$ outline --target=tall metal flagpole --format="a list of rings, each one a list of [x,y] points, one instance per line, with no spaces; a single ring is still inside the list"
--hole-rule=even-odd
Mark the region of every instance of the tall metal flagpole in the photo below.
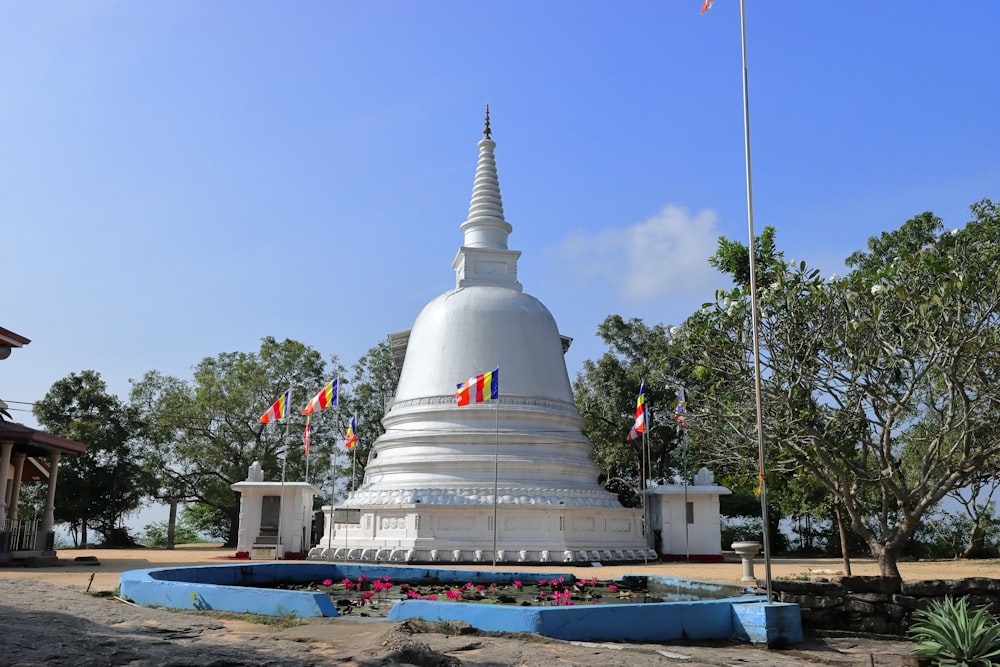
[[[648,406],[645,401],[644,388],[644,380],[641,380],[640,393],[643,403],[643,429],[640,435],[640,482],[639,486],[643,515],[644,564],[648,564],[649,545],[651,532],[649,524],[646,478],[648,474],[648,458],[647,454],[648,446]]]
[[[327,531],[328,542],[327,561],[333,561],[333,547],[332,540],[334,520],[334,499],[336,491],[336,485],[337,477],[336,473],[338,456],[337,447],[337,435],[334,434],[332,449],[333,451],[333,470],[330,499],[329,500],[330,511],[327,518],[328,522]]]
[[[275,555],[276,560],[281,559],[283,550],[282,539],[282,516],[284,512],[284,489],[286,474],[287,452],[289,445],[290,421],[291,391],[289,388],[286,399],[285,412],[285,426],[284,449],[282,459],[282,467],[279,500],[279,510],[277,526],[277,535]]]
[[[305,468],[305,478],[304,480],[307,484],[309,481],[309,456],[308,445],[306,445],[305,458],[306,467]],[[308,438],[311,442],[311,435],[310,431],[311,425],[311,415],[308,415],[306,425],[304,431],[308,434],[303,437]]]
[[[498,393],[495,406],[495,436],[494,477],[493,512],[493,531],[492,566],[496,567],[498,526],[497,517],[498,495],[499,443],[499,408],[500,398]],[[499,364],[495,367],[499,369]]]
[[[753,211],[749,109],[748,92],[748,76],[745,21],[745,0],[740,0],[744,121],[749,248],[749,256],[753,351],[754,361],[756,422],[759,460],[759,487],[761,504],[763,547],[765,566],[766,597],[769,604],[772,600],[770,546],[767,498],[765,455],[762,412],[759,323],[756,276],[756,252]]]

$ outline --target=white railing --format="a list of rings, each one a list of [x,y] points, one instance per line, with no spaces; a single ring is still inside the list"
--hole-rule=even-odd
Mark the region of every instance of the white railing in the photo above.
[[[10,534],[10,552],[25,551],[31,551],[36,549],[36,541],[39,524],[38,520],[27,521],[15,520],[4,520],[4,531]]]

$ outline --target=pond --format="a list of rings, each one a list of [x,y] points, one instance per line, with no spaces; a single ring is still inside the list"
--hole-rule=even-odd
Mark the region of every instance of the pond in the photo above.
[[[306,583],[284,583],[274,587],[281,589],[325,593],[330,597],[340,615],[380,618],[386,617],[396,602],[403,600],[441,601],[530,607],[566,607],[582,605],[641,604],[731,598],[733,590],[691,589],[676,583],[667,583],[642,576],[627,576],[617,580],[579,579],[564,576],[506,581],[397,581],[388,575],[372,577],[362,574],[355,578],[331,579]]]
[[[330,593],[315,589],[342,583],[345,592],[332,591],[349,616],[370,616],[373,622],[403,620],[411,618],[445,622],[460,621],[483,631],[528,632],[563,640],[666,641],[674,639],[735,638],[752,642],[801,641],[801,620],[798,605],[764,602],[739,585],[659,576],[627,576],[612,582],[574,578],[573,574],[534,571],[505,571],[319,562],[248,562],[244,563],[134,570],[121,574],[120,596],[138,604],[178,609],[227,611],[275,616],[330,617],[334,623],[340,614]],[[362,575],[366,581],[382,580],[379,591],[356,588]],[[354,586],[348,591],[344,579]]]

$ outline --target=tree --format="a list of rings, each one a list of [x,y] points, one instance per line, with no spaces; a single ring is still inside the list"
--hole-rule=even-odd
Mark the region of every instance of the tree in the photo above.
[[[897,559],[922,518],[949,492],[960,487],[1000,451],[1000,436],[995,426],[1000,415],[1000,380],[997,373],[1000,356],[1000,288],[994,274],[1000,259],[1000,217],[993,202],[985,200],[971,207],[975,219],[963,229],[942,234],[941,221],[928,212],[908,221],[899,230],[870,239],[867,252],[856,252],[847,262],[854,268],[847,277],[825,279],[804,263],[786,265],[759,292],[763,416],[769,477],[793,479],[804,473],[824,487],[854,533],[864,540],[885,576],[898,576]],[[675,338],[675,355],[684,360],[679,373],[705,393],[705,401],[689,403],[689,422],[721,461],[755,471],[756,447],[749,292],[737,279],[738,288],[717,294],[716,300],[688,319]]]
[[[298,414],[312,396],[342,369],[334,356],[329,369],[317,351],[298,342],[265,337],[257,353],[231,352],[204,359],[195,367],[193,380],[189,382],[150,371],[132,387],[131,400],[149,425],[144,445],[160,471],[160,499],[193,499],[196,505],[188,510],[198,530],[225,540],[226,546],[236,546],[240,497],[229,485],[246,479],[248,467],[257,460],[267,480],[279,480],[283,470],[288,480],[304,480],[306,464],[301,437],[306,419]],[[292,388],[291,414],[285,423],[260,424],[259,417],[287,389]],[[325,440],[335,435],[322,429],[316,433],[310,448],[310,481],[324,477],[330,464],[323,456],[312,456],[312,451],[324,449]]]
[[[56,496],[55,520],[70,524],[71,530],[79,532],[82,544],[88,541],[88,527],[92,527],[102,534],[106,545],[127,546],[133,542],[123,528],[123,519],[140,508],[152,485],[152,480],[146,472],[141,453],[135,446],[140,427],[137,412],[108,392],[105,384],[98,373],[88,370],[78,374],[74,373],[54,383],[43,399],[34,406],[33,413],[41,426],[53,434],[86,444],[88,449],[79,456],[61,458]]]
[[[624,506],[634,507],[640,504],[638,493],[645,486],[641,474],[643,468],[641,439],[628,440],[627,436],[635,418],[637,392],[643,383],[649,422],[648,434],[650,469],[646,474],[649,479],[669,479],[680,469],[681,461],[671,459],[671,454],[677,447],[679,435],[678,423],[673,418],[678,398],[676,383],[664,371],[669,330],[660,324],[650,327],[638,319],[625,320],[616,314],[605,319],[598,327],[598,334],[611,349],[597,361],[585,360],[583,369],[574,382],[574,391],[577,407],[585,422],[584,431],[594,445],[592,455],[601,471],[601,482],[618,495]]]
[[[385,431],[381,421],[395,392],[399,377],[399,369],[395,364],[389,344],[385,340],[373,347],[354,365],[348,393],[344,402],[347,420],[350,415],[355,415],[358,439],[355,449],[340,460],[344,462],[338,469],[338,478],[343,480],[342,487],[344,491],[355,488],[363,481],[365,468],[375,440]],[[344,423],[341,433],[347,431]]]

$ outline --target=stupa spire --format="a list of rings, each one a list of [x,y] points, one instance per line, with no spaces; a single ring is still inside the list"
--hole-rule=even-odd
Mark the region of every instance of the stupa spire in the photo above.
[[[505,221],[494,154],[495,142],[491,140],[492,131],[490,126],[489,109],[487,104],[483,137],[478,143],[479,155],[468,216],[461,227],[464,237],[464,245],[468,247],[486,247],[498,249],[507,249],[507,239],[512,230],[511,225]]]
[[[494,153],[496,145],[492,138],[489,109],[487,105],[482,139],[478,143],[479,154],[468,215],[460,228],[464,236],[463,244],[453,265],[456,270],[458,287],[480,284],[501,285],[520,290],[522,286],[517,281],[517,262],[520,252],[508,250],[508,237],[513,227],[505,220]]]

